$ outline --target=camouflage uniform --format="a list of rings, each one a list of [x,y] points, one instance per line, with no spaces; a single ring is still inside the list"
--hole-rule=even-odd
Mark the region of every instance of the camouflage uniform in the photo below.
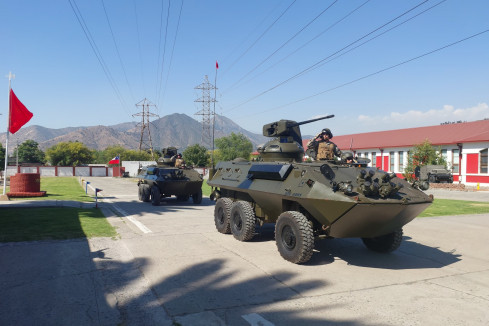
[[[328,134],[329,138],[332,138],[332,132],[328,129],[323,129],[323,131],[319,134],[312,140],[308,143],[307,147],[309,150],[314,152],[314,160],[334,160],[335,156],[340,158],[341,154],[341,151],[334,143],[329,140],[327,141],[322,139],[324,133]],[[319,141],[318,138],[321,138]]]

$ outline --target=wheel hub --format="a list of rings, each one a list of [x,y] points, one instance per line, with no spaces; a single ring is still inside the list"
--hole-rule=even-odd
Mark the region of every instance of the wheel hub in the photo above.
[[[285,247],[289,250],[291,250],[295,248],[296,244],[296,237],[291,227],[289,226],[285,226],[282,231],[282,241]]]

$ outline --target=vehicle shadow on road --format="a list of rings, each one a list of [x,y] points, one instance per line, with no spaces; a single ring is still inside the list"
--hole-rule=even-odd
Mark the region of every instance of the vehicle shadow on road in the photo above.
[[[457,262],[461,260],[460,255],[452,252],[445,252],[436,247],[430,247],[414,241],[409,237],[405,236],[399,249],[390,253],[379,253],[371,251],[364,246],[361,239],[329,239],[322,241],[316,241],[315,248],[318,250],[307,264],[316,265],[332,263],[336,257],[343,260],[350,265],[373,268],[399,270],[412,269],[442,268]]]
[[[170,198],[162,199],[160,205],[155,206],[150,203],[142,202],[136,200],[124,201],[119,201],[112,203],[105,203],[108,205],[115,205],[120,208],[126,213],[130,215],[141,216],[147,213],[159,215],[164,215],[165,213],[178,212],[190,211],[194,211],[198,210],[203,207],[213,206],[214,202],[207,197],[203,197],[201,204],[194,204],[190,198],[188,201],[179,201],[175,198]]]

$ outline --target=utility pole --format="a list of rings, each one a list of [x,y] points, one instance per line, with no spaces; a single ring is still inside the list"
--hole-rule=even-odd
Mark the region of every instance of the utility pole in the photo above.
[[[211,113],[211,103],[217,102],[216,99],[211,97],[211,90],[216,90],[217,88],[209,82],[207,74],[205,75],[203,83],[195,87],[195,89],[202,90],[202,97],[201,97],[193,102],[202,102],[202,110],[198,111],[195,115],[202,115],[202,132],[201,143],[204,147],[209,148],[213,146],[212,142],[211,123],[211,114],[213,115],[216,113]]]
[[[149,150],[153,160],[157,161],[156,160],[154,153],[151,136],[150,125],[150,117],[159,117],[158,115],[150,112],[151,108],[152,107],[156,108],[156,105],[152,103],[145,98],[135,105],[138,107],[142,107],[142,111],[138,113],[133,115],[133,117],[141,117],[141,123],[137,124],[141,126],[141,133],[139,147],[139,151],[144,151]]]

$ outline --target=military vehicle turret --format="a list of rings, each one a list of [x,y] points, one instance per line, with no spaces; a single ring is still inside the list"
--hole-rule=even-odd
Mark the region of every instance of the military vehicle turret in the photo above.
[[[237,240],[246,241],[253,239],[256,225],[261,226],[266,223],[275,223],[275,240],[279,252],[284,259],[294,263],[305,263],[312,257],[315,238],[361,238],[368,249],[380,252],[391,252],[400,246],[402,239],[402,227],[411,221],[432,203],[433,197],[425,194],[414,185],[396,177],[395,173],[389,173],[367,166],[368,162],[359,160],[350,164],[340,160],[303,162],[304,151],[299,125],[333,117],[331,116],[300,122],[282,120],[267,124],[263,128],[263,135],[274,138],[258,149],[263,161],[253,162],[238,160],[218,163],[213,178],[207,182],[213,188],[211,199],[216,200],[214,219],[217,230],[222,233],[232,233]]]
[[[198,172],[191,168],[187,168],[179,157],[175,147],[170,147],[162,149],[163,155],[158,161],[156,165],[150,165],[142,168],[138,175],[138,196],[140,201],[147,202],[151,201],[153,205],[159,205],[162,197],[176,196],[178,201],[187,201],[191,196],[194,204],[200,204],[202,200],[202,186],[203,178]]]

